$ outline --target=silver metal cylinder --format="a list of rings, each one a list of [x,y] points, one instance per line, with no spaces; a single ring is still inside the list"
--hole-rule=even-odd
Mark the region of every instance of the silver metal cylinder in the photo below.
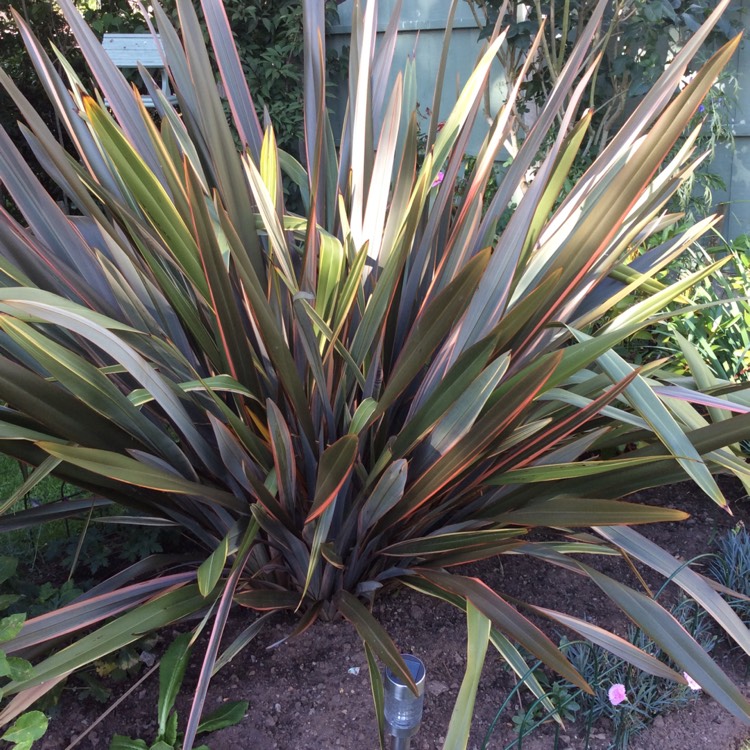
[[[392,737],[392,750],[408,750],[411,738],[417,733],[420,725],[423,711],[426,670],[421,660],[410,654],[401,655],[417,687],[417,695],[413,693],[410,687],[405,683],[387,667],[385,671],[384,688],[384,718],[387,731]]]

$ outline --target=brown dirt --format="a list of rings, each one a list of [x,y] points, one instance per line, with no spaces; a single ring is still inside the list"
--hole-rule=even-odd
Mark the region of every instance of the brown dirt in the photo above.
[[[292,619],[281,616],[212,681],[206,709],[228,700],[249,700],[250,708],[241,724],[213,734],[206,740],[212,750],[334,750],[338,748],[374,750],[378,745],[365,656],[356,633],[346,622],[316,623],[306,634],[270,651],[266,647],[288,634]],[[465,658],[464,614],[443,603],[415,593],[399,591],[377,603],[374,612],[404,652],[415,653],[426,662],[428,678],[425,712],[421,730],[412,743],[413,750],[431,750],[441,748],[463,673]],[[624,633],[625,621],[576,575],[529,565],[525,558],[502,562],[486,562],[469,570],[500,590],[591,619]],[[711,699],[700,694],[686,709],[659,718],[644,732],[630,740],[630,750],[738,750],[744,740],[750,738],[750,729],[729,715]],[[717,508],[691,485],[681,484],[642,495],[641,499],[687,510],[692,519],[680,524],[663,524],[640,528],[646,535],[685,560],[711,548],[712,540],[739,521],[750,522],[750,502],[740,499],[733,504],[734,518]],[[114,732],[152,740],[155,726],[157,681],[154,675],[75,745],[82,750],[106,750]],[[515,682],[490,648],[479,691],[469,749],[479,750],[488,727]],[[103,710],[100,704],[81,703],[66,694],[41,744],[41,750],[62,750],[90,726]],[[745,693],[750,694],[750,674],[745,654],[725,647],[715,655]],[[517,709],[515,705],[500,718],[487,750],[501,750],[515,738],[510,719]],[[552,727],[544,726],[523,741],[522,750],[550,750],[556,747]],[[569,726],[558,739],[559,750],[584,750],[581,727]],[[186,719],[198,665],[197,654],[178,705],[182,727]],[[605,719],[593,728],[589,750],[607,750],[612,735]],[[231,620],[223,642],[227,643],[251,621],[242,611]],[[604,560],[598,568],[625,581],[631,573],[619,563]],[[742,495],[740,486],[727,484],[735,498]]]

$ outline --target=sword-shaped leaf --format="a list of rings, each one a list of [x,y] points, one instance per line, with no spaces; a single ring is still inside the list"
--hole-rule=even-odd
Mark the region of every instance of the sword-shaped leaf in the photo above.
[[[596,584],[656,643],[709,694],[725,708],[739,718],[745,721],[750,713],[750,704],[735,685],[675,618],[648,596],[635,591],[580,562],[576,562],[577,567],[589,575]]]
[[[528,503],[518,510],[498,514],[494,516],[494,521],[498,523],[534,526],[547,526],[570,527],[598,525],[637,524],[682,521],[690,516],[685,512],[671,509],[613,500],[558,496],[551,499]],[[597,518],[611,519],[600,523]]]
[[[168,472],[124,455],[101,449],[88,448],[80,446],[70,446],[40,441],[39,446],[48,453],[58,459],[95,473],[132,485],[156,490],[162,492],[170,492],[207,498],[226,507],[240,510],[244,504],[229,493],[214,487],[187,480],[177,474]]]
[[[225,536],[214,551],[209,556],[199,567],[197,573],[197,581],[199,589],[202,595],[207,596],[214,590],[220,578],[225,567],[229,550],[229,536]]]
[[[467,663],[463,679],[450,721],[443,748],[447,750],[463,750],[467,747],[474,713],[474,706],[490,637],[491,620],[467,600],[466,612],[467,620]]]
[[[321,457],[313,501],[304,523],[309,523],[319,516],[334,501],[339,490],[353,469],[358,450],[358,441],[355,435],[346,435],[327,448]]]
[[[599,527],[595,529],[599,534],[634,558],[665,575],[684,590],[700,604],[746,653],[750,655],[750,631],[723,598],[716,593],[703,577],[693,571],[688,565],[676,559],[662,548],[635,531],[627,528],[605,528]]]
[[[386,632],[364,605],[360,603],[358,599],[347,591],[342,590],[337,600],[337,606],[342,615],[353,624],[363,642],[386,664],[402,683],[408,686],[416,696],[417,690],[416,685],[410,671],[392,640]]]
[[[521,645],[570,682],[588,693],[592,692],[588,684],[564,657],[557,646],[536,626],[516,609],[478,579],[444,573],[423,568],[416,568],[414,573],[448,592],[459,596],[471,604],[500,631]]]

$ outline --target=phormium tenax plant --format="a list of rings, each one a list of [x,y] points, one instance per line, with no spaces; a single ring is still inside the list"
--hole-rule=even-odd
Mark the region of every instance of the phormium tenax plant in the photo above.
[[[664,207],[694,167],[693,132],[679,152],[663,163],[739,42],[736,38],[711,57],[678,93],[678,85],[726,1],[685,45],[614,137],[558,205],[559,196],[592,117],[580,102],[596,63],[597,30],[607,3],[600,1],[491,200],[482,198],[495,158],[514,127],[514,89],[495,116],[456,206],[453,191],[496,53],[507,37],[500,24],[440,130],[432,120],[420,164],[413,63],[392,78],[396,21],[376,45],[376,1],[355,6],[349,73],[348,109],[341,134],[333,135],[326,106],[325,3],[305,0],[304,146],[299,157],[279,149],[272,128],[261,128],[220,0],[201,0],[212,51],[209,55],[192,0],[178,1],[179,34],[156,2],[153,13],[178,105],[173,109],[146,75],[160,112],[155,120],[115,68],[69,0],[59,1],[98,87],[90,90],[73,74],[61,78],[25,22],[16,21],[40,76],[77,153],[68,155],[6,75],[0,80],[19,108],[33,151],[78,211],[67,216],[40,186],[6,134],[0,135],[0,178],[25,218],[23,224],[3,211],[0,224],[0,450],[90,491],[93,497],[52,503],[2,517],[0,530],[18,529],[117,503],[126,522],[174,526],[186,554],[149,556],[51,614],[30,619],[3,649],[34,661],[33,675],[4,684],[4,723],[71,672],[152,630],[207,612],[210,633],[183,745],[192,748],[211,673],[221,656],[222,633],[231,609],[244,608],[249,623],[262,612],[283,609],[298,613],[297,634],[318,618],[346,617],[364,640],[376,704],[382,696],[378,660],[413,683],[396,646],[367,604],[392,586],[407,586],[466,609],[471,656],[445,746],[453,747],[466,735],[481,664],[489,642],[519,675],[529,671],[520,647],[584,691],[590,687],[525,609],[545,616],[653,674],[683,683],[682,669],[737,717],[750,718],[747,700],[680,624],[653,599],[597,571],[597,554],[624,554],[671,577],[749,654],[749,631],[705,580],[634,531],[635,524],[684,519],[684,512],[621,501],[630,491],[691,476],[714,503],[726,504],[711,471],[746,472],[731,446],[750,435],[749,409],[729,399],[660,381],[614,354],[612,347],[650,322],[669,302],[722,265],[720,260],[667,287],[652,278],[714,223],[708,218],[651,251],[647,267],[628,265],[632,246],[674,219]],[[508,554],[525,556],[586,575],[675,661],[680,673],[624,640],[571,614],[518,602],[453,568],[464,563]],[[641,301],[596,326],[617,301],[638,287],[649,292]],[[305,210],[294,214],[284,206],[283,179],[297,183]],[[501,234],[496,223],[522,184],[526,189]],[[232,118],[228,124],[219,90],[225,92]],[[545,528],[545,542],[527,535]],[[440,112],[439,88],[430,111]]]

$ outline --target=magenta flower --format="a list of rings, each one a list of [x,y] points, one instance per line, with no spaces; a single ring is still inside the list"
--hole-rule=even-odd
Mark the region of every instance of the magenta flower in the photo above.
[[[441,184],[445,176],[443,171],[439,171],[436,178],[435,179],[432,184],[431,187],[436,187]]]
[[[623,684],[618,683],[611,686],[608,691],[608,697],[610,702],[614,707],[627,700],[626,690]]]
[[[691,690],[698,691],[702,689],[700,685],[686,672],[683,672],[683,675],[687,682],[687,683]]]

